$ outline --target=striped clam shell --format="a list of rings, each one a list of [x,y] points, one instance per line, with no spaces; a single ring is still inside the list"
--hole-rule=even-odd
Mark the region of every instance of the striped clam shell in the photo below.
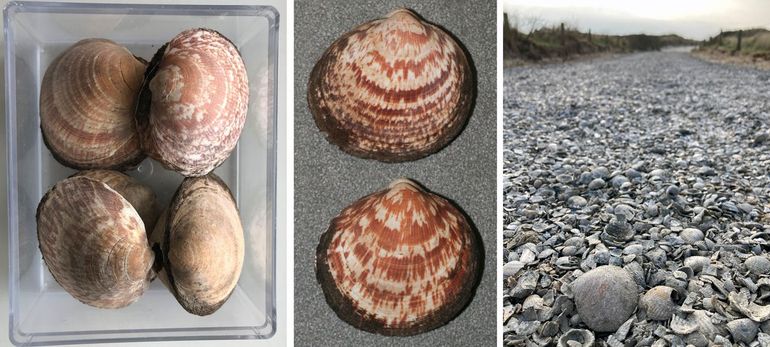
[[[102,182],[86,177],[72,177],[59,182],[42,198],[37,210],[37,230],[40,249],[45,263],[56,281],[69,293],[81,302],[100,308],[118,308],[126,306],[137,300],[148,286],[152,275],[153,253],[148,244],[143,223],[139,215],[129,202],[117,192]]]
[[[206,29],[190,29],[179,34],[160,48],[151,61],[145,75],[145,82],[142,86],[136,117],[141,139],[142,147],[150,157],[158,161],[167,168],[178,172],[185,176],[203,176],[224,162],[236,145],[246,119],[249,95],[247,71],[239,52],[232,42],[214,30]]]
[[[401,9],[391,13],[385,18],[362,24],[335,41],[326,51],[311,72],[308,88],[308,103],[316,124],[329,141],[352,155],[387,162],[402,162],[422,158],[440,150],[459,134],[470,115],[475,86],[469,59],[459,44],[444,30],[426,22],[409,10]]]
[[[191,313],[202,316],[212,314],[226,302],[237,284],[243,266],[244,254],[244,237],[237,207],[230,191],[224,182],[212,173],[206,176],[184,179],[174,196],[170,206],[162,215],[150,237],[153,250],[159,254],[155,267],[159,278],[172,293],[183,308]]]
[[[145,62],[135,57],[124,47],[106,39],[87,39],[78,42],[63,52],[48,66],[41,85],[40,98],[40,124],[44,142],[56,159],[65,166],[80,169],[102,168],[107,169],[127,169],[135,166],[145,158],[141,150],[133,115],[145,68]]]
[[[481,256],[480,243],[475,232],[461,212],[447,200],[425,190],[410,180],[400,179],[390,184],[388,188],[362,198],[346,208],[332,220],[329,228],[322,236],[316,252],[316,273],[328,303],[341,319],[359,329],[384,335],[414,335],[434,329],[447,323],[456,316],[471,299],[480,276]]]
[[[145,229],[148,233],[152,231],[160,211],[156,195],[151,188],[141,183],[132,177],[117,171],[109,170],[87,170],[76,173],[73,177],[82,176],[87,177],[102,182],[117,192],[124,198],[136,209],[145,225]]]

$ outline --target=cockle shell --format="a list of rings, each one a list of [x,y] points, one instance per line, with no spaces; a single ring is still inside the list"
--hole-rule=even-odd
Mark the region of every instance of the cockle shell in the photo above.
[[[594,334],[591,331],[583,329],[571,329],[561,336],[558,342],[557,347],[569,347],[573,346],[592,347],[594,346],[595,340]]]
[[[106,39],[87,39],[78,42],[62,53],[48,66],[41,85],[40,98],[40,123],[44,142],[56,159],[65,166],[80,169],[102,168],[107,169],[125,169],[138,165],[145,157],[141,150],[133,114],[146,63],[133,55],[124,47]]]
[[[106,184],[87,177],[72,177],[59,182],[42,198],[37,210],[37,229],[41,253],[48,268],[56,281],[71,295],[82,302],[99,308],[118,308],[126,306],[137,300],[147,287],[152,276],[153,253],[148,244],[143,223],[139,215],[127,200]]]
[[[116,191],[132,205],[136,209],[145,225],[145,229],[148,233],[152,231],[160,211],[156,196],[151,188],[141,183],[132,177],[117,171],[109,170],[86,170],[73,175],[74,177],[81,176],[91,178],[106,184],[111,188]]]
[[[362,198],[346,208],[332,220],[329,229],[321,236],[316,255],[316,273],[328,303],[341,319],[359,329],[385,335],[413,335],[434,329],[447,323],[456,316],[470,301],[481,274],[481,246],[477,235],[462,212],[446,199],[427,191],[409,179],[400,179],[393,182],[385,189]]]
[[[308,88],[308,103],[316,124],[331,142],[352,155],[388,162],[400,162],[414,160],[436,152],[445,146],[460,133],[470,115],[475,91],[473,72],[467,56],[459,44],[444,30],[423,20],[410,10],[399,9],[380,19],[360,25],[337,40],[326,50],[311,72]]]
[[[136,116],[142,147],[150,157],[158,161],[167,168],[188,176],[204,176],[225,161],[236,145],[247,116],[249,86],[246,68],[236,47],[226,37],[211,29],[190,29],[179,34],[159,49],[148,66],[141,92]]]
[[[676,311],[679,305],[678,303],[681,299],[679,293],[673,288],[666,286],[657,286],[652,288],[639,298],[639,308],[645,312],[648,319],[655,320],[668,320]]]
[[[170,206],[161,216],[151,236],[151,243],[154,250],[159,253],[160,262],[155,264],[155,268],[161,280],[172,293],[183,308],[189,312],[200,316],[212,314],[221,307],[231,294],[238,282],[243,265],[244,253],[244,237],[237,207],[230,191],[224,182],[212,173],[205,176],[185,179],[175,194]]]
[[[591,329],[598,332],[613,332],[625,322],[637,307],[638,295],[636,283],[630,273],[622,268],[611,265],[598,267],[579,276],[572,284],[572,289],[577,310],[582,321]]]

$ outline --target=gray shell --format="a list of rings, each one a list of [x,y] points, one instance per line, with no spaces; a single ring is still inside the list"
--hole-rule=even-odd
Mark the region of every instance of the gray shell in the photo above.
[[[573,284],[572,288],[578,313],[585,324],[594,331],[603,332],[612,332],[616,330],[626,321],[636,308],[638,300],[638,294],[636,284],[632,276],[625,270],[616,266],[609,265],[598,267],[578,277]]]

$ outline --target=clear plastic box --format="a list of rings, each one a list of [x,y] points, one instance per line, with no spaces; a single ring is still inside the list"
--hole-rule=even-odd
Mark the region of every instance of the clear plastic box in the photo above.
[[[10,304],[9,337],[16,346],[164,340],[262,339],[271,337],[276,329],[275,286],[275,248],[276,88],[279,15],[272,6],[213,6],[149,5],[10,2],[5,9],[4,25],[6,42],[5,79],[8,179],[8,210]],[[136,55],[149,60],[158,48],[182,30],[195,27],[216,29],[234,42],[242,54],[248,73],[250,92],[248,117],[237,147],[228,160],[215,171],[231,187],[239,207],[246,240],[245,262],[238,285],[229,300],[213,315],[200,317],[187,313],[157,279],[139,300],[126,308],[113,310],[92,308],[75,300],[56,283],[43,263],[37,240],[35,214],[39,199],[54,183],[76,172],[58,164],[42,141],[38,117],[40,83],[49,63],[68,46],[82,39],[96,37],[107,38],[126,46]],[[180,175],[166,170],[147,158],[138,168],[128,173],[153,187],[165,206],[182,179]]]

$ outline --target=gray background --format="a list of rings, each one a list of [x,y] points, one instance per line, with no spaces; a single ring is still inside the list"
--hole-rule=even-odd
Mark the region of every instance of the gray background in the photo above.
[[[496,10],[494,1],[432,1],[410,2],[382,0],[352,2],[344,0],[335,1],[297,0],[295,4],[295,218],[295,342],[296,346],[377,345],[480,345],[491,346],[496,344],[496,225],[495,216],[496,92]],[[389,182],[400,177],[408,177],[416,180],[432,191],[455,201],[472,219],[482,238],[485,250],[485,264],[481,282],[471,303],[457,318],[445,326],[417,336],[405,338],[386,337],[357,330],[340,320],[326,303],[314,273],[315,252],[320,236],[328,227],[330,220],[345,207],[357,199],[387,186]],[[382,17],[398,7],[410,7],[427,20],[440,25],[454,34],[469,51],[477,72],[477,96],[475,108],[467,126],[457,139],[439,153],[413,162],[388,164],[352,157],[330,144],[316,128],[306,102],[306,86],[311,69],[323,52],[335,39],[359,24]]]

